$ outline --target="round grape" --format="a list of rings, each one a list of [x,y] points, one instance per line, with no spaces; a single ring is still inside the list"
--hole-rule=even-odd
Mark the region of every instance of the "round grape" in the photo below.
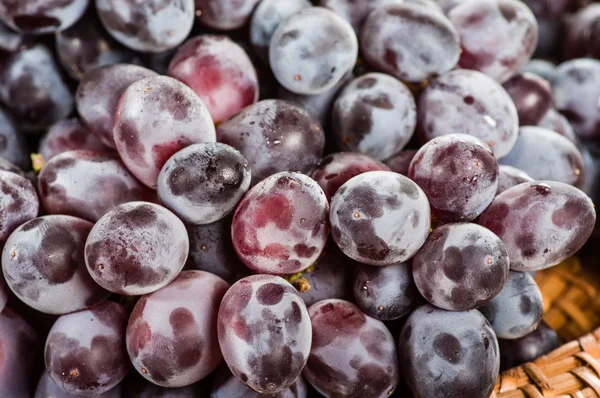
[[[600,59],[600,46],[599,42],[600,36],[600,4],[590,4],[583,7],[566,21],[565,26],[565,35],[562,39],[562,51],[563,59],[571,59],[587,57]],[[555,17],[558,19],[563,16],[559,11]],[[569,10],[560,10],[564,12]]]
[[[549,61],[544,59],[532,59],[519,71],[522,73],[531,73],[539,76],[552,84],[556,77],[556,65]]]
[[[37,216],[39,208],[39,202],[37,194],[31,182],[24,177],[8,171],[0,171],[0,243],[5,242],[16,228],[28,221],[33,219]]]
[[[537,126],[553,131],[563,136],[568,139],[575,144],[579,146],[579,141],[577,136],[575,133],[573,128],[567,118],[557,111],[551,107],[546,114],[540,121]]]
[[[99,138],[93,134],[75,118],[58,121],[51,126],[40,141],[38,151],[46,161],[61,153],[73,150],[88,150],[98,152],[110,152],[111,150],[101,142]]]
[[[1,108],[0,109],[0,156],[23,169],[30,169],[30,162],[29,153],[24,136],[18,131],[10,115]]]
[[[506,165],[500,165],[499,168],[498,185],[498,189],[496,193],[498,195],[503,192],[512,187],[520,184],[526,182],[532,182],[535,180],[533,178],[523,171],[514,167]]]
[[[222,367],[218,372],[213,380],[210,398],[261,398],[265,397],[274,398],[307,398],[308,392],[308,388],[306,383],[301,376],[291,385],[287,388],[275,394],[262,394],[248,388],[232,375],[230,371],[226,367]]]
[[[89,4],[89,0],[0,0],[0,19],[11,28],[21,33],[33,35],[38,35],[58,32],[67,28],[74,24],[77,20],[81,18]]]
[[[50,377],[47,371],[44,371],[38,382],[34,398],[76,398],[76,396],[67,393],[60,388]],[[121,398],[122,396],[121,386],[120,384],[100,395],[94,395],[95,398]]]
[[[512,99],[517,110],[519,122],[521,126],[536,125],[550,109],[552,105],[552,90],[548,81],[536,75],[528,73],[517,73],[502,85]]]
[[[400,174],[404,175],[408,175],[409,168],[413,158],[417,154],[418,150],[407,150],[400,151],[400,152],[390,158],[385,162],[388,167],[393,171]]]
[[[212,28],[220,30],[233,30],[241,27],[246,24],[253,12],[255,7],[260,0],[195,0],[196,8],[196,14],[201,23]]]
[[[518,339],[509,340],[503,339],[498,339],[501,361],[501,370],[506,370],[534,360],[556,349],[560,346],[559,339],[557,333],[542,321],[538,325],[537,329]]]

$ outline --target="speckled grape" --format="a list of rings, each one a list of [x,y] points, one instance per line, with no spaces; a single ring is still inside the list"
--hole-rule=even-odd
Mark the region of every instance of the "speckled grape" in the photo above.
[[[104,145],[97,136],[93,134],[75,118],[61,120],[53,124],[42,138],[39,144],[38,151],[43,157],[46,162],[55,156],[61,153],[72,150],[88,150],[98,152],[109,152],[112,150]]]
[[[246,24],[250,17],[255,7],[260,0],[195,0],[196,10],[196,14],[200,22],[215,29],[222,30],[231,30],[239,28]]]
[[[526,182],[532,182],[535,180],[533,178],[523,171],[514,167],[506,165],[499,165],[498,188],[496,195],[497,195],[512,187],[520,184]]]
[[[536,125],[549,110],[552,105],[552,90],[548,81],[536,75],[528,73],[517,73],[502,85],[516,105],[520,126]]]
[[[287,388],[275,394],[263,394],[252,390],[247,387],[232,375],[230,371],[226,367],[222,367],[215,376],[212,384],[212,388],[210,398],[229,398],[233,397],[240,398],[261,398],[265,397],[272,398],[307,398],[308,390],[308,386],[301,376],[291,385]]]
[[[84,13],[89,3],[89,0],[2,0],[0,3],[0,19],[10,27],[15,30],[22,33],[36,35],[54,33],[66,29],[75,23]]]
[[[24,223],[35,218],[37,216],[39,208],[39,200],[34,187],[28,179],[12,172],[6,171],[0,171],[0,243],[6,241],[11,233],[18,227]]]

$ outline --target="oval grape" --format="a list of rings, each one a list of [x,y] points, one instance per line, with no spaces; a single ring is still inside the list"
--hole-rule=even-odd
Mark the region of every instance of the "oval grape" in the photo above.
[[[16,228],[28,221],[32,220],[37,216],[39,208],[39,200],[35,189],[29,180],[17,174],[7,171],[0,171],[0,243],[5,242]]]

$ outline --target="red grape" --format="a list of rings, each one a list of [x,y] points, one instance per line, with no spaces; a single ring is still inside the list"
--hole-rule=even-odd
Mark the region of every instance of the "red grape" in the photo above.
[[[36,34],[34,35],[53,33],[66,29],[75,23],[84,13],[89,3],[89,0],[0,0],[0,19],[10,27],[19,32],[26,34]]]
[[[101,142],[99,138],[93,134],[84,126],[78,120],[74,118],[61,120],[53,124],[40,141],[38,151],[46,161],[61,153],[72,150],[88,150],[98,152],[110,152],[111,150]]]
[[[392,157],[386,160],[386,165],[393,171],[400,174],[404,175],[408,175],[409,168],[412,161],[418,150],[410,150],[409,149],[401,151]]]
[[[29,180],[17,174],[7,171],[0,171],[0,244],[6,241],[11,233],[18,227],[24,223],[35,218],[37,216],[39,208],[39,201],[35,189]]]
[[[515,104],[517,111],[520,125],[525,126],[532,125],[536,125],[550,109],[552,105],[552,90],[548,81],[536,75],[528,73],[517,73],[502,85],[503,86]]]
[[[221,30],[231,30],[239,28],[246,24],[250,17],[255,7],[260,0],[195,0],[196,10],[196,14],[202,23],[210,27]]]

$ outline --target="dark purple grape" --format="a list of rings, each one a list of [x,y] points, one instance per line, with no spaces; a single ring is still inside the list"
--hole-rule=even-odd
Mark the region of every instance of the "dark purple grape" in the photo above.
[[[85,259],[88,270],[96,282],[109,291],[127,295],[141,295],[153,292],[168,284],[179,274],[185,263],[188,253],[189,243],[184,224],[172,213],[163,207],[148,202],[128,202],[117,207],[102,217],[94,226],[86,242],[85,251]]]
[[[520,127],[520,133],[517,141],[512,151],[506,156],[500,160],[501,164],[513,166],[525,172],[536,180],[551,180],[582,187],[585,182],[585,167],[583,158],[581,153],[575,144],[565,137],[553,131],[539,127],[529,126]]]
[[[551,62],[547,60],[541,59],[533,59],[520,69],[520,73],[530,73],[535,74],[541,77],[552,84],[556,76],[556,65]]]
[[[449,71],[457,64],[460,54],[460,47],[459,34],[448,19],[440,12],[432,12],[431,9],[418,4],[402,3],[394,3],[375,9],[368,17],[364,23],[360,36],[360,47],[366,61],[375,68],[404,81],[419,82],[436,77]]]
[[[330,219],[333,238],[344,254],[355,260],[365,264],[383,266],[406,261],[415,254],[425,241],[429,233],[431,220],[430,207],[424,192],[414,182],[399,174],[386,171],[374,171],[361,174],[351,179],[341,187],[331,201]]]
[[[425,299],[437,307],[453,311],[464,311],[478,308],[492,300],[500,291],[507,280],[510,266],[508,253],[502,241],[491,231],[476,224],[466,223],[456,223],[443,225],[435,229],[429,236],[426,242],[412,260],[412,272],[416,286]]]
[[[491,148],[498,159],[508,154],[517,140],[519,123],[517,110],[511,98],[502,86],[487,76],[476,71],[466,70],[454,70],[437,79],[430,84],[420,96],[417,108],[418,112],[418,132],[423,142],[427,142],[433,138],[458,132],[479,138]]]
[[[492,201],[496,193],[498,184],[498,164],[491,149],[480,140],[470,135],[458,134],[451,134],[435,138],[426,144],[417,152],[410,165],[408,177],[415,181],[425,193],[430,203],[433,217],[443,222],[471,221],[480,215]]]
[[[204,378],[219,366],[222,360],[217,337],[217,316],[220,304],[229,286],[224,280],[212,274],[202,271],[184,271],[169,285],[151,294],[142,297],[137,303],[129,319],[126,336],[127,351],[135,369],[148,380],[163,387],[180,387],[192,384]]]
[[[201,99],[208,109],[215,123],[220,123],[237,113],[245,107],[257,102],[259,97],[259,86],[257,74],[252,62],[244,49],[226,36],[216,35],[202,35],[190,39],[179,49],[171,61],[168,70],[168,74],[189,86]]]
[[[66,214],[86,219],[94,222],[120,204],[133,201],[148,200],[152,198],[151,191],[137,180],[125,167],[116,154],[79,150],[65,152],[52,158],[42,169],[38,178],[38,185],[42,204],[49,214]]]
[[[253,12],[255,7],[260,0],[195,0],[196,10],[196,15],[201,23],[212,28],[220,30],[233,30],[241,27],[246,24]]]
[[[46,341],[44,357],[46,368],[51,379],[64,391],[71,394],[89,396],[102,394],[111,389],[121,382],[131,367],[125,347],[125,332],[127,321],[127,311],[120,305],[110,300],[86,310],[76,312],[59,317],[50,331]]]
[[[214,125],[208,110],[199,97],[186,85],[172,78],[164,76],[156,76],[138,80],[127,88],[120,99],[115,112],[114,127],[113,131],[116,147],[122,160],[129,170],[143,183],[151,188],[156,189],[159,172],[170,157],[180,150],[192,144],[204,142],[214,142],[216,138]]]
[[[44,34],[53,33],[64,30],[72,25],[80,19],[84,13],[89,3],[89,0],[0,0],[0,19],[11,28],[21,33],[37,35]]]
[[[112,152],[111,149],[104,145],[97,136],[93,134],[76,118],[59,120],[51,126],[40,141],[38,151],[46,161],[61,153],[73,150],[87,150],[97,152]]]
[[[44,371],[38,382],[34,398],[76,398],[76,396],[65,392],[51,379],[47,371]],[[122,398],[121,384],[118,385],[107,391],[99,395],[94,395],[95,398]]]
[[[205,382],[206,379],[197,383],[183,387],[173,388],[168,388],[162,387],[148,381],[135,371],[130,371],[122,384],[123,393],[122,398],[209,398],[210,389],[210,385]]]
[[[23,46],[27,45],[31,40],[31,38],[27,38],[23,35],[13,30],[8,27],[0,20],[0,50],[7,52],[13,52],[18,50]]]
[[[25,140],[21,133],[17,129],[10,115],[1,108],[0,109],[0,156],[14,164],[20,168],[25,169],[29,169],[31,164],[30,161],[29,154]]]
[[[463,68],[479,70],[501,83],[507,80],[529,61],[538,43],[538,27],[535,16],[525,4],[516,0],[482,0],[478,1],[466,1],[452,9],[448,15],[449,19],[458,30],[460,34],[462,50],[460,57],[459,66]]]
[[[252,390],[247,387],[232,375],[230,371],[225,367],[221,367],[215,376],[212,385],[212,389],[210,398],[291,398],[307,398],[308,392],[308,386],[301,376],[290,386],[286,389],[274,394],[263,394]]]
[[[509,254],[512,269],[516,271],[536,271],[556,265],[575,254],[583,245],[592,233],[596,218],[594,206],[590,198],[577,188],[566,184],[550,181],[539,181],[532,183],[523,183],[507,190],[496,197],[492,203],[480,217],[478,223],[494,232],[504,243]]]
[[[563,59],[569,59],[582,58],[586,57],[600,59],[600,4],[590,4],[582,8],[579,11],[566,21],[565,26],[566,27],[564,37],[561,37],[562,41],[562,51]],[[560,14],[555,18],[561,18]]]
[[[554,104],[557,110],[567,117],[578,136],[584,139],[597,139],[600,135],[600,113],[597,108],[600,101],[600,61],[593,59],[576,59],[559,65],[556,78],[553,83]]]
[[[99,18],[109,34],[122,44],[134,50],[142,52],[161,52],[179,45],[185,40],[191,31],[194,20],[194,0],[146,0],[142,2],[135,0],[95,0],[96,8]]]
[[[351,81],[341,92],[335,101],[332,112],[333,128],[338,147],[342,150],[362,153],[379,160],[387,159],[404,148],[411,138],[414,132],[416,124],[416,106],[414,98],[410,91],[404,84],[393,77],[380,73],[369,73]]]
[[[19,299],[38,311],[50,314],[63,314],[84,309],[106,300],[110,293],[96,284],[87,271],[84,258],[84,246],[93,224],[78,218],[62,215],[49,215],[32,220],[17,228],[7,241],[2,254],[2,268],[8,285]]]
[[[323,191],[315,181],[302,174],[290,172],[281,172],[265,179],[253,187],[241,201],[234,215],[231,230],[234,248],[241,260],[251,269],[257,272],[282,275],[296,273],[310,266],[319,256],[324,249],[329,231],[328,218],[329,205]]]
[[[269,275],[254,275],[239,280],[226,292],[220,307],[218,317],[218,333],[219,343],[224,359],[234,376],[248,387],[260,393],[271,394],[284,390],[292,385],[299,376],[307,361],[311,348],[311,322],[305,305],[298,293],[289,283],[280,277]]]
[[[575,144],[579,146],[579,142],[573,128],[567,118],[557,111],[551,107],[546,114],[540,121],[537,126],[553,131],[563,136],[568,139]]]
[[[418,151],[409,149],[401,151],[392,157],[386,160],[386,164],[392,171],[407,176],[409,170],[410,164],[412,160]]]
[[[133,83],[145,77],[156,76],[155,72],[137,65],[119,64],[96,68],[84,76],[79,85],[76,95],[76,102],[77,110],[83,123],[106,145],[112,148],[116,148],[113,135],[113,129],[115,112],[119,99],[125,90]]]
[[[498,195],[503,192],[512,187],[520,184],[526,182],[532,182],[535,180],[525,172],[521,170],[511,166],[505,165],[500,165],[499,168],[498,185],[498,189],[495,195]]]
[[[360,309],[373,318],[386,321],[397,319],[409,313],[416,304],[419,295],[413,279],[410,262],[404,262],[383,267],[361,266],[357,267],[353,284],[354,297]]]
[[[542,296],[538,286],[532,276],[526,272],[517,272],[511,271],[508,276],[508,280],[505,285],[497,296],[484,306],[479,309],[483,315],[487,318],[498,338],[511,339],[520,338],[533,331],[541,320],[543,312],[543,305]]]
[[[330,299],[318,302],[310,306],[309,312],[312,325],[313,339],[308,362],[303,372],[303,376],[317,391],[328,397],[360,397],[381,398],[390,396],[394,391],[399,381],[397,352],[392,335],[383,323],[366,315],[352,303],[342,300]]]
[[[13,231],[22,224],[36,217],[39,209],[39,200],[35,189],[29,180],[17,174],[7,171],[0,171],[0,243],[5,242]]]
[[[416,397],[455,397],[488,398],[492,392],[498,375],[500,361],[498,344],[496,336],[486,319],[476,310],[456,312],[439,309],[427,304],[414,311],[409,317],[403,329],[399,339],[400,362],[405,381]]]
[[[310,173],[321,159],[325,143],[325,136],[322,128],[316,118],[303,108],[293,103],[281,100],[265,100],[256,104],[249,106],[233,117],[219,125],[217,129],[217,137],[218,141],[232,146],[240,151],[248,161],[248,165],[252,173],[252,178],[255,183],[277,172],[294,171],[305,173]]]
[[[0,70],[0,97],[13,117],[19,129],[24,132],[33,133],[48,127],[53,123],[68,116],[73,108],[73,97],[63,79],[50,51],[42,44],[38,44],[31,47],[12,53],[3,60],[4,65]]]
[[[503,86],[515,104],[517,110],[520,126],[537,125],[552,106],[552,90],[548,81],[534,74],[528,73],[517,73],[504,83]]]
[[[288,90],[298,94],[321,94],[333,88],[354,67],[358,53],[358,45],[356,36],[349,23],[330,10],[320,7],[310,7],[296,13],[281,23],[275,31],[271,40],[269,52],[270,65],[278,82]]]
[[[501,339],[498,340],[500,352],[501,364],[501,370],[506,370],[534,360],[550,352],[559,347],[560,343],[557,333],[542,321],[538,325],[537,329],[518,339],[511,340]]]

